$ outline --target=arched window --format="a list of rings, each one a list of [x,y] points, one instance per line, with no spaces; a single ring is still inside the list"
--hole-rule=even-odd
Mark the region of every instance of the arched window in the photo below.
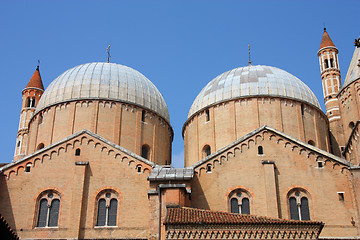
[[[263,155],[263,147],[262,146],[258,146],[258,155]]]
[[[142,110],[142,118],[141,116],[142,122],[145,122],[146,112],[145,110]]]
[[[309,196],[307,192],[304,190],[300,189],[296,189],[292,191],[291,191],[288,198],[289,202],[290,218],[294,220],[310,220],[309,200]]]
[[[229,200],[230,210],[231,213],[250,214],[250,195],[247,191],[240,189],[236,189],[238,190],[234,190],[229,196]]]
[[[141,152],[141,156],[146,159],[149,160],[150,156],[150,147],[146,144],[142,146]]]
[[[137,165],[136,167],[136,171],[139,173],[143,172],[142,171],[142,169],[141,165]]]
[[[305,112],[304,106],[305,105],[301,104],[301,113],[303,117],[304,115],[304,110]]]
[[[329,68],[329,64],[328,59],[325,59],[324,64],[325,62],[325,69]]]
[[[45,144],[41,143],[37,146],[36,150],[40,150],[40,149],[44,148],[44,145]]]
[[[35,98],[32,98],[30,102],[30,107],[35,108]]]
[[[211,153],[211,149],[209,145],[205,145],[203,148],[202,152],[203,158],[209,156]]]
[[[206,168],[206,172],[209,173],[213,172],[212,171],[212,165],[211,164],[207,164]]]
[[[330,62],[330,67],[333,68],[334,66],[334,61],[331,57]]]
[[[47,190],[40,195],[38,199],[38,206],[37,227],[57,227],[58,225],[59,212],[60,204],[60,195],[56,192],[52,190]]]
[[[206,122],[210,121],[210,116],[209,109],[206,109],[205,112],[206,118]]]
[[[97,200],[97,211],[96,226],[116,226],[117,224],[117,219],[118,199],[118,195],[115,191],[111,190],[104,190],[98,195]]]
[[[352,120],[349,124],[349,128],[352,130],[355,126],[354,122]]]
[[[27,98],[26,100],[25,107],[30,107],[35,108],[35,98]]]
[[[25,107],[30,107],[30,103],[31,99],[29,98],[26,99]]]
[[[41,113],[39,116],[38,124],[42,124],[43,122],[43,116]]]
[[[29,173],[31,169],[32,164],[31,163],[27,163],[29,164],[26,164],[26,166],[24,170],[25,172]]]
[[[313,146],[315,146],[315,142],[313,140],[309,140],[308,143],[309,144]]]
[[[75,151],[75,156],[80,156],[81,151],[78,147]]]

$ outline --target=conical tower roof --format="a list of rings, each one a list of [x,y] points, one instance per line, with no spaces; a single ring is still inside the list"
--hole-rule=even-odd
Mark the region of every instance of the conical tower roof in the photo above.
[[[39,70],[39,66],[38,65],[33,75],[27,85],[25,89],[30,88],[37,88],[43,90],[44,90],[44,88],[41,77]]]
[[[324,28],[324,32],[322,38],[322,40],[320,46],[319,50],[320,49],[327,47],[335,47],[335,46],[326,30],[326,28]]]

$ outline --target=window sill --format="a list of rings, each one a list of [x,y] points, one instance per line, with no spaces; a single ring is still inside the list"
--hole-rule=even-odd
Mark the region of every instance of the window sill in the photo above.
[[[50,227],[46,226],[48,227],[36,227],[33,229],[46,230],[56,230],[60,228],[58,226]]]
[[[118,226],[94,226],[95,229],[99,229],[112,228],[118,228]]]

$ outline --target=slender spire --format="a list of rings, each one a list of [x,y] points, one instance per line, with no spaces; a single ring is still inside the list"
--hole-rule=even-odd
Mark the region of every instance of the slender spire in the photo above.
[[[322,40],[320,46],[319,50],[320,49],[321,49],[325,47],[335,47],[335,46],[326,30],[325,26],[324,28],[324,32],[322,38]]]
[[[111,58],[110,51],[110,44],[107,49],[107,53],[108,55],[107,59],[107,63],[109,63]]]
[[[251,55],[250,48],[250,44],[248,44],[249,57],[249,61],[248,62],[249,66],[251,66]]]
[[[33,75],[27,85],[25,89],[28,88],[37,88],[43,90],[44,90],[44,88],[41,77],[39,70],[39,66],[40,62],[38,59],[38,64],[36,69]]]

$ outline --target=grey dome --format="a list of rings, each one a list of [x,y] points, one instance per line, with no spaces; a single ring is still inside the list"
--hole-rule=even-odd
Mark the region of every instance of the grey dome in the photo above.
[[[205,86],[196,98],[191,107],[187,118],[189,118],[199,111],[211,105],[233,99],[235,99],[247,96],[275,96],[289,98],[304,101],[320,109],[320,105],[316,97],[309,87],[296,77],[285,71],[275,67],[258,65],[256,66],[250,66],[235,68],[216,77]]]
[[[37,106],[37,112],[49,106],[59,103],[73,100],[84,99],[98,99],[111,100],[135,104],[150,110],[156,113],[170,123],[169,113],[165,102],[161,94],[154,84],[143,75],[134,69],[119,64],[96,62],[80,65],[66,71],[55,79],[47,88],[43,94]]]
[[[359,64],[360,56],[360,47],[356,47],[347,73],[344,83],[343,88],[345,87],[356,80],[360,78],[360,68]]]

